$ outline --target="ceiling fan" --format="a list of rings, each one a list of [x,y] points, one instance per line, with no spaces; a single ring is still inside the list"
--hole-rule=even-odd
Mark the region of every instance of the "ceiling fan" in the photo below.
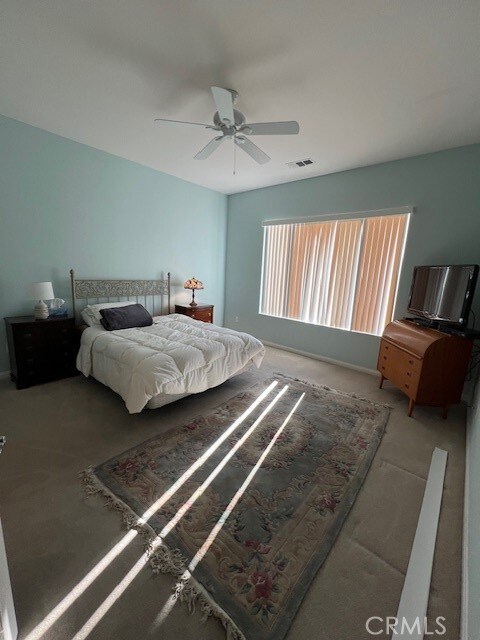
[[[172,120],[161,118],[154,119],[156,123],[164,123],[183,124],[203,127],[215,131],[222,132],[212,140],[193,157],[198,160],[203,160],[207,158],[226,140],[233,140],[234,144],[244,151],[258,163],[263,164],[269,161],[270,157],[245,136],[256,135],[294,135],[299,133],[299,124],[295,121],[291,121],[256,123],[247,124],[244,114],[233,108],[239,96],[235,90],[212,86],[211,89],[217,110],[213,117],[213,125]]]

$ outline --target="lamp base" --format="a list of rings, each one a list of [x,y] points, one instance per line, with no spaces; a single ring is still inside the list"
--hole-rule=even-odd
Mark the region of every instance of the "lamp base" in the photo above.
[[[195,301],[195,289],[192,289],[192,300],[190,304],[190,307],[196,307],[197,305],[197,303]]]
[[[39,300],[35,306],[34,311],[34,316],[36,320],[43,320],[48,319],[49,315],[49,312],[48,307],[44,301],[43,300]]]

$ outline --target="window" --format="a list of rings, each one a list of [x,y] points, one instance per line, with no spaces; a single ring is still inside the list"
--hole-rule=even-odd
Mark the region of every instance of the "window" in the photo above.
[[[376,216],[282,224],[266,223],[264,230],[264,249],[260,313],[268,315],[299,320],[310,323],[380,335],[387,323],[391,321],[409,218],[409,213]]]

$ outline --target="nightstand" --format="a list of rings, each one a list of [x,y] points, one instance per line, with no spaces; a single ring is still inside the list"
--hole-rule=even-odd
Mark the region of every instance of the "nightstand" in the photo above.
[[[202,321],[208,323],[213,323],[213,313],[214,305],[205,305],[199,304],[194,307],[187,305],[175,305],[175,313],[182,314],[190,317],[194,319]]]
[[[8,345],[11,369],[11,379],[16,383],[17,389],[21,389],[53,380],[72,376],[78,374],[75,364],[76,356],[79,345],[79,334],[76,329],[74,318],[66,317],[52,317],[46,320],[37,320],[31,316],[5,318]]]

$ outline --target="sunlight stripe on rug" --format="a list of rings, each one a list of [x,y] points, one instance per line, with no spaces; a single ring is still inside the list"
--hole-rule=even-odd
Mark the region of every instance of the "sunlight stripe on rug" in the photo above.
[[[23,640],[39,640],[86,590],[108,567],[132,541],[139,534],[138,530],[131,529],[84,577],[47,615]],[[140,526],[146,523],[188,480],[215,452],[221,445],[263,401],[277,385],[278,381],[273,381],[255,400],[207,450],[182,475],[157,501],[138,518],[136,525]]]
[[[245,442],[288,389],[286,384],[269,404],[237,443],[232,448],[222,461],[195,492],[191,497],[179,510],[176,515],[153,541],[150,546],[150,550],[144,553],[126,575],[75,635],[71,640],[85,640],[109,610],[128,587],[148,561],[151,553],[163,543],[163,539],[187,512],[224,467],[235,453]]]
[[[163,623],[175,604],[188,581],[192,577],[192,573],[203,558],[209,549],[235,507],[243,495],[288,423],[303,399],[306,393],[303,393],[294,406],[267,446],[258,460],[224,511],[204,543],[192,559],[187,568],[178,581],[176,586],[175,591],[164,606],[152,625],[150,631]]]

